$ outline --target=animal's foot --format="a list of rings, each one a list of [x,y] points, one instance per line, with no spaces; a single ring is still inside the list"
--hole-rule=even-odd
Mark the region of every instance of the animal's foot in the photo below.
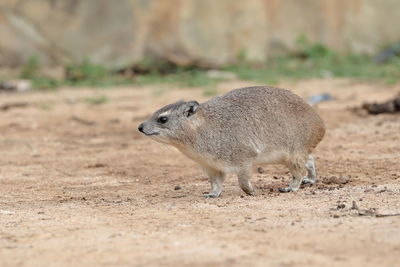
[[[208,198],[216,198],[220,196],[220,193],[210,192],[212,193],[205,193],[204,192],[203,197]]]
[[[290,187],[281,187],[283,188],[278,188],[279,192],[284,193],[292,192],[296,191],[294,190]]]
[[[242,190],[248,195],[250,196],[254,196],[257,194],[253,191],[255,190],[249,191]]]
[[[254,189],[246,189],[248,188],[244,189],[242,187],[242,189],[247,195],[254,196],[255,194],[255,193]]]
[[[317,181],[317,179],[310,179],[309,177],[305,176],[305,178],[304,176],[301,184],[303,185],[310,184],[315,184]]]

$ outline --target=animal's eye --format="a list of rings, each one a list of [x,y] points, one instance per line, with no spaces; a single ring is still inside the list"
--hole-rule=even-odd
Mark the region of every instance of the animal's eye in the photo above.
[[[157,119],[157,122],[163,124],[167,122],[168,120],[168,118],[164,116],[160,117]]]

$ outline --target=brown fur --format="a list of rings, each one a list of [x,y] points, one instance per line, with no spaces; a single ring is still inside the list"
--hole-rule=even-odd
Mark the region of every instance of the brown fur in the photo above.
[[[144,133],[153,136],[155,140],[173,145],[190,158],[194,160],[204,167],[212,185],[212,192],[207,196],[218,197],[222,190],[222,182],[226,172],[237,173],[240,187],[248,194],[253,194],[253,188],[249,180],[253,166],[258,163],[278,163],[286,165],[292,173],[294,178],[288,187],[281,191],[297,191],[303,178],[303,171],[308,170],[310,175],[304,178],[309,182],[315,183],[315,167],[311,153],[322,139],[325,133],[325,128],[323,122],[313,108],[306,103],[299,97],[288,90],[271,87],[258,86],[236,89],[222,96],[213,98],[200,105],[196,101],[186,102],[179,102],[167,106],[154,113],[152,117],[141,125]],[[162,125],[156,121],[163,114],[168,117],[168,122]]]

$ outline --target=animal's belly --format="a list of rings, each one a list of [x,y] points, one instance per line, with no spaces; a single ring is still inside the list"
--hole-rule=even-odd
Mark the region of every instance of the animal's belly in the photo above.
[[[186,156],[199,164],[204,167],[219,170],[228,173],[233,172],[237,172],[239,166],[233,164],[229,162],[226,162],[210,155],[206,154],[200,154],[188,149],[186,149],[178,148],[178,150],[184,154]]]
[[[270,164],[279,164],[284,163],[286,162],[288,158],[288,154],[284,152],[280,151],[270,151],[272,152],[267,152],[261,153],[256,157],[255,162],[256,163],[261,164],[259,163]]]

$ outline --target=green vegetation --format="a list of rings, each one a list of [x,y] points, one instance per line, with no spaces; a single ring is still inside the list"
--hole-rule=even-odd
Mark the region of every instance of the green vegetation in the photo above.
[[[336,56],[329,58],[322,58],[318,59],[308,58],[306,59],[290,57],[281,57],[272,59],[267,66],[258,67],[246,66],[241,65],[228,67],[227,69],[237,74],[240,79],[247,80],[252,80],[272,84],[276,83],[281,79],[297,79],[322,78],[339,77],[354,78],[363,81],[382,81],[390,83],[394,83],[400,81],[400,59],[395,59],[388,63],[380,65],[376,65],[372,63],[370,58],[365,56],[352,55],[348,56]]]
[[[27,79],[31,80],[33,87],[37,89],[55,89],[61,86],[66,86],[77,87],[81,86],[96,87],[104,87],[122,85],[131,83],[132,80],[116,74],[105,67],[97,64],[94,64],[86,60],[78,64],[70,64],[65,67],[65,79],[59,79],[53,78],[41,72],[41,66],[40,61],[37,56],[32,56],[25,65],[21,68],[19,76],[20,79]]]
[[[277,83],[281,79],[292,79],[296,80],[300,79],[337,77],[344,78],[353,78],[362,81],[381,81],[392,84],[400,81],[400,57],[393,58],[388,62],[384,64],[375,64],[370,56],[352,54],[348,55],[340,55],[321,44],[309,44],[306,38],[302,37],[298,39],[299,52],[291,55],[272,58],[266,65],[254,67],[244,64],[228,67],[225,69],[236,73],[240,79],[257,81],[269,84]]]
[[[47,78],[47,77],[40,74],[40,62],[38,57],[36,56],[32,56],[25,65],[21,68],[19,78],[31,80],[34,88],[48,89],[52,89],[58,87],[60,83],[61,82],[54,79]]]
[[[31,56],[28,61],[21,69],[20,74],[20,78],[25,79],[32,79],[36,76],[39,71],[40,67],[39,60],[37,56]]]
[[[180,68],[173,72],[166,74],[161,74],[157,72],[153,72],[144,75],[140,75],[135,79],[135,83],[140,85],[157,84],[172,84],[179,87],[205,87],[215,85],[223,79],[218,79],[212,78],[208,76],[206,70],[196,69],[188,69]]]
[[[64,85],[73,86],[81,86],[104,87],[128,84],[131,82],[129,79],[115,73],[114,73],[105,67],[97,64],[94,64],[86,60],[81,63],[76,65],[71,64],[66,66],[65,71],[65,78]]]
[[[84,99],[86,103],[90,104],[95,105],[103,104],[109,101],[108,97],[107,97],[103,95],[98,95],[100,96],[89,97]]]
[[[224,67],[219,70],[235,75],[239,79],[259,82],[265,84],[276,84],[283,79],[289,79],[296,80],[300,79],[342,77],[347,78],[352,78],[362,81],[374,81],[392,84],[400,82],[400,56],[393,57],[387,62],[383,64],[376,64],[370,57],[363,55],[341,55],[318,43],[311,43],[303,36],[298,38],[297,43],[299,52],[287,55],[272,58],[265,64],[251,64],[246,61],[244,51],[238,55],[238,64]],[[159,61],[148,61],[137,64],[133,67],[118,71],[112,71],[103,66],[86,61],[79,64],[65,66],[65,79],[54,79],[40,73],[40,62],[37,57],[33,57],[20,70],[20,78],[32,80],[34,88],[47,89],[56,88],[60,86],[80,86],[103,87],[129,84],[133,85],[166,84],[177,87],[203,87],[205,95],[213,95],[217,93],[213,88],[218,83],[226,79],[223,75],[219,76],[211,75],[208,70],[194,67],[180,67],[167,62]]]

